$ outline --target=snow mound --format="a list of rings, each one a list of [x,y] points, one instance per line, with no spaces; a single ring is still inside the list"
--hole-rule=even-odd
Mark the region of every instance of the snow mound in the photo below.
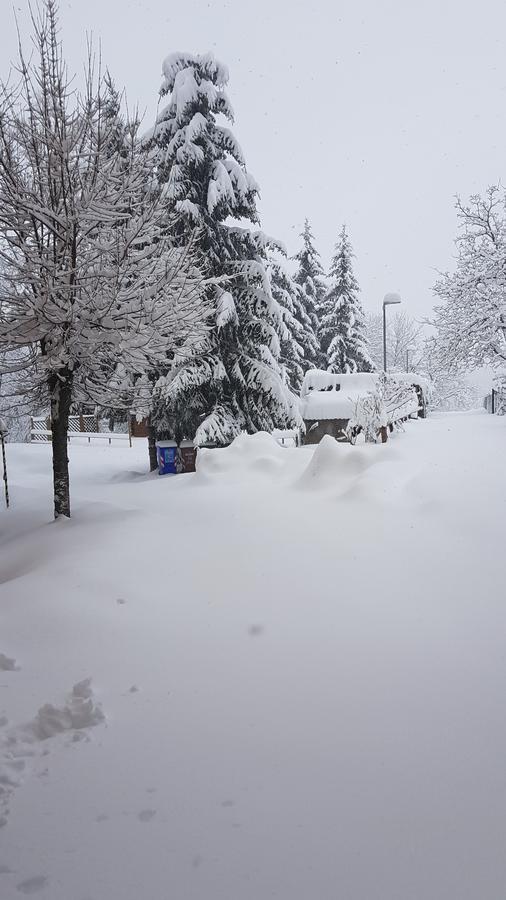
[[[256,474],[262,476],[276,476],[283,467],[286,460],[286,450],[279,445],[273,436],[265,432],[259,432],[252,435],[244,434],[238,435],[228,447],[215,449],[201,449],[197,456],[196,468],[199,476],[210,477],[232,475]]]
[[[75,684],[64,705],[60,707],[47,703],[41,707],[33,720],[23,725],[10,729],[0,743],[0,827],[5,826],[7,822],[11,795],[22,782],[27,760],[36,758],[39,754],[33,746],[58,734],[73,731],[73,741],[83,738],[83,730],[99,724],[104,721],[105,717],[100,704],[94,700],[91,684],[91,678],[87,678]],[[43,751],[41,755],[45,756],[48,751]]]
[[[326,490],[343,483],[343,478],[348,485],[350,478],[360,476],[373,462],[371,455],[367,453],[365,449],[339,443],[331,436],[325,435],[317,446],[315,451],[308,465],[296,482],[296,486],[303,489],[316,490]]]
[[[44,740],[64,731],[78,730],[94,726],[103,721],[105,717],[100,704],[94,701],[90,678],[75,684],[65,704],[60,708],[48,703],[40,708],[34,720],[25,727],[27,731],[32,733],[37,740]]]

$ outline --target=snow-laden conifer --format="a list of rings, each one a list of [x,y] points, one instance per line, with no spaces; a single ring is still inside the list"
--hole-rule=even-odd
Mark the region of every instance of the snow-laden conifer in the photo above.
[[[295,280],[302,290],[301,303],[296,315],[304,331],[304,371],[314,368],[321,368],[324,364],[325,359],[321,352],[318,336],[320,308],[325,296],[326,290],[324,274],[319,253],[316,248],[309,221],[306,217],[303,231],[300,236],[302,240],[302,247],[293,259],[297,262],[297,268]]]
[[[286,267],[277,256],[272,255],[269,263],[268,270],[273,297],[279,303],[282,313],[282,326],[280,338],[280,362],[284,370],[288,383],[295,392],[299,394],[307,364],[307,356],[313,356],[316,351],[316,342],[309,318],[305,310],[303,290],[290,274]]]
[[[214,308],[214,326],[197,351],[187,355],[177,351],[170,370],[157,384],[154,414],[159,432],[178,438],[190,437],[200,444],[226,444],[242,430],[252,432],[296,425],[299,420],[296,401],[284,380],[280,360],[280,337],[284,332],[283,311],[273,295],[266,268],[268,249],[278,246],[261,232],[253,230],[244,223],[258,224],[256,201],[259,187],[247,170],[241,149],[229,126],[234,117],[225,89],[228,79],[227,68],[209,54],[174,53],[163,64],[162,98],[167,98],[148,137],[155,180],[164,202],[172,237],[180,247],[189,245],[208,278],[214,279],[207,292]]]
[[[368,347],[364,312],[359,297],[359,287],[353,272],[352,260],[354,256],[345,226],[342,227],[335,250],[330,270],[331,284],[322,303],[320,312],[319,335],[322,351],[326,358],[326,366],[329,371],[340,373],[368,372],[374,370]]]

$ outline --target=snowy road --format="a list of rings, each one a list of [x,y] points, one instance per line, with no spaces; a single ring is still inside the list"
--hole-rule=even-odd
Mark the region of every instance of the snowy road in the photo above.
[[[131,449],[71,446],[74,519],[52,524],[49,447],[8,445],[13,507],[0,515],[0,819],[0,898],[14,900],[28,894],[53,900],[502,900],[506,883],[506,617],[504,543],[506,516],[506,420],[479,414],[453,414],[412,423],[385,446],[342,446],[326,440],[318,449],[283,450],[263,435],[202,456],[198,474],[164,479],[144,474],[146,448],[141,440]]]

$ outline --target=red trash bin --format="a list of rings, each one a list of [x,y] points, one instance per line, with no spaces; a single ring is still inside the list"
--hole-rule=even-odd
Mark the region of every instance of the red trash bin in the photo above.
[[[195,472],[196,470],[196,462],[197,448],[194,447],[193,441],[182,441],[179,446],[180,456],[182,467],[182,473]]]

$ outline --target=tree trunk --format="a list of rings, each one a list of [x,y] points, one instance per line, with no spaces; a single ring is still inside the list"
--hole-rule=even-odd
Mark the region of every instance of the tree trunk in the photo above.
[[[156,446],[156,431],[155,427],[151,424],[151,420],[148,419],[147,427],[148,431],[148,445],[149,461],[150,471],[154,471],[158,468],[158,464]]]
[[[54,499],[54,511],[55,519],[61,516],[70,517],[70,502],[68,456],[68,425],[72,394],[72,374],[67,369],[55,375],[50,377],[49,383],[51,400],[51,419]]]

